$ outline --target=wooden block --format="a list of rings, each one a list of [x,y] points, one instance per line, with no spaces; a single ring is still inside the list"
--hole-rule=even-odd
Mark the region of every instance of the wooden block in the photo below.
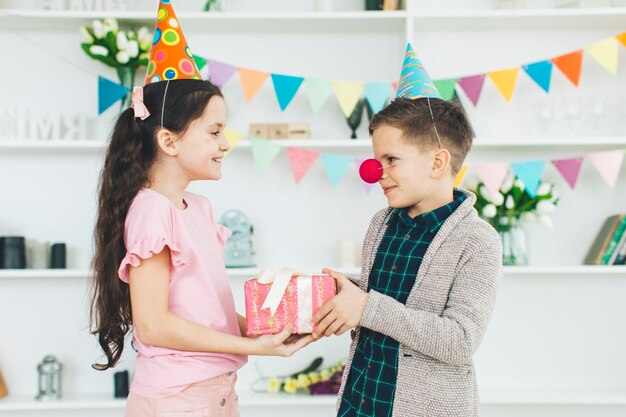
[[[250,126],[250,136],[252,137],[256,137],[268,139],[269,138],[270,126],[269,124],[255,123],[251,123]]]
[[[310,131],[308,123],[291,123],[288,127],[288,138],[293,139],[310,139]]]
[[[270,126],[268,139],[287,139],[288,137],[288,124],[271,124]]]

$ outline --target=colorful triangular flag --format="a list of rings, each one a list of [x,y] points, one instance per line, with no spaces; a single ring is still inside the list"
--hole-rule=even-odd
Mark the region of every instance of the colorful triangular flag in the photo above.
[[[331,82],[327,80],[309,79],[305,79],[304,82],[310,104],[314,112],[317,113],[326,101],[330,95],[332,91],[332,87]]]
[[[287,147],[287,154],[296,184],[302,179],[319,156],[321,152],[292,147]]]
[[[481,94],[484,83],[485,74],[482,74],[472,76],[460,78],[458,81],[458,83],[461,87],[474,106],[476,106]]]
[[[517,178],[519,178],[524,184],[525,190],[533,199],[536,195],[536,193],[539,186],[545,165],[545,161],[541,160],[510,164]]]
[[[254,138],[250,138],[252,153],[256,164],[259,169],[264,169],[268,167],[271,162],[275,159],[282,149],[281,145],[276,144],[269,140],[258,138]]]
[[[236,148],[241,141],[245,135],[245,134],[241,132],[235,131],[229,128],[225,128],[224,131],[224,135],[226,139],[229,144],[230,149],[224,154],[229,154],[232,150]]]
[[[342,155],[322,153],[322,159],[323,163],[331,184],[335,187],[339,182],[345,174],[349,166],[353,159],[352,157]]]
[[[124,98],[130,91],[127,87],[100,76],[98,78],[98,114],[101,114],[114,104],[116,102]]]
[[[305,78],[276,74],[271,74],[274,88],[281,110],[284,111],[290,103],[298,90],[304,79]]]
[[[454,95],[456,83],[457,83],[457,78],[450,78],[452,79],[438,80],[434,80],[434,83],[439,92],[444,100],[448,101],[452,99]]]
[[[340,81],[333,81],[332,86],[341,108],[346,118],[351,115],[360,97],[364,87],[364,82]]]
[[[618,65],[618,41],[614,36],[591,45],[584,49],[603,67],[612,74],[616,76]]]
[[[244,68],[238,68],[238,71],[242,87],[244,98],[249,102],[255,96],[266,80],[269,75],[268,73]]]
[[[489,72],[487,74],[503,97],[504,97],[507,102],[510,102],[515,88],[518,75],[519,71],[519,67]]]
[[[572,189],[574,189],[578,179],[580,172],[583,160],[583,158],[574,158],[570,159],[554,160],[551,161],[558,171],[559,171],[570,187]]]
[[[555,58],[550,59],[568,79],[576,86],[578,86],[580,78],[581,69],[582,65],[583,51],[578,49],[577,51],[567,54],[555,57]]]
[[[616,38],[622,45],[622,46],[626,47],[626,32],[623,32],[617,35],[616,34]]]
[[[462,183],[468,168],[467,164],[463,164],[461,168],[455,177],[454,184],[453,182],[453,187],[457,188],[461,186]]]
[[[388,101],[391,89],[390,83],[383,83],[379,82],[377,83],[371,82],[373,83],[367,83],[363,91],[364,94],[374,114],[378,113],[378,112],[384,108]]]
[[[235,66],[217,61],[212,60],[208,60],[209,70],[209,80],[214,84],[221,88],[225,85],[237,70]]]
[[[587,155],[602,177],[609,186],[610,188],[614,188],[624,159],[624,151],[620,149],[621,150],[604,151],[591,153]]]
[[[198,55],[194,55],[194,61],[198,69],[201,70],[205,67],[208,61],[204,58]]]
[[[538,62],[529,64],[522,67],[532,80],[536,83],[548,94],[550,86],[551,80],[551,76],[553,63],[548,60]]]
[[[483,164],[476,167],[477,174],[487,189],[487,190],[492,197],[496,195],[499,191],[509,170],[509,165],[505,163],[491,163],[487,164]]]

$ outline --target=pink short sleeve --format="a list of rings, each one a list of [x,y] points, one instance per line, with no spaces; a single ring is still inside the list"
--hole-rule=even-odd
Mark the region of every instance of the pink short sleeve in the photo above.
[[[127,252],[120,264],[118,271],[119,278],[124,282],[129,283],[129,266],[138,267],[141,261],[149,258],[163,251],[166,246],[169,248],[172,265],[176,268],[184,266],[186,262],[183,255],[175,241],[172,224],[172,215],[170,206],[158,200],[151,199],[149,195],[140,193],[133,202],[127,216],[125,223],[125,243]]]

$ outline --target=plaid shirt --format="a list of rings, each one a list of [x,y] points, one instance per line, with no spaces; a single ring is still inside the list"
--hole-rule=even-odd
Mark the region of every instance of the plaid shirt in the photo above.
[[[454,199],[451,203],[415,217],[411,218],[405,209],[395,209],[389,217],[387,230],[378,248],[369,278],[368,291],[373,290],[393,298],[404,305],[414,285],[420,265],[427,249],[441,226],[449,216],[466,198],[465,194],[455,191]],[[361,328],[361,333],[343,395],[337,417],[360,416],[373,416],[380,417],[391,416],[392,412],[397,376],[399,343],[395,339],[366,328]]]

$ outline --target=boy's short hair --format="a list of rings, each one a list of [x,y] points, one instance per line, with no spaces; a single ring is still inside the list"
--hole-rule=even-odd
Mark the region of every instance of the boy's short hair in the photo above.
[[[418,146],[421,150],[439,146],[433,125],[433,118],[443,146],[451,153],[451,168],[454,175],[459,172],[472,145],[473,134],[471,125],[465,114],[464,110],[457,104],[440,99],[432,98],[422,98],[416,99],[396,98],[382,110],[374,116],[369,125],[369,135],[373,135],[374,130],[383,125],[394,127],[402,131],[404,139],[409,143]],[[432,117],[430,112],[428,100],[432,109]]]

